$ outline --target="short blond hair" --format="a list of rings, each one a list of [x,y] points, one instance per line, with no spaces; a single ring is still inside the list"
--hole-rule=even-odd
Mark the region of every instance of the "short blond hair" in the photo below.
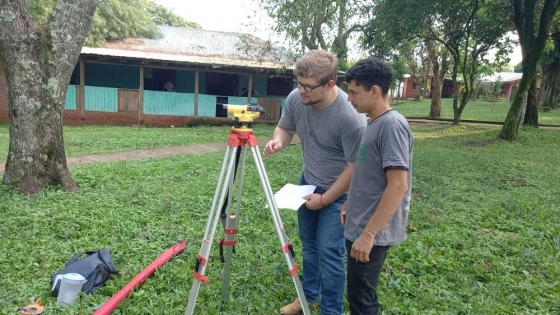
[[[327,82],[333,79],[336,83],[338,66],[338,58],[334,53],[323,50],[311,50],[303,55],[295,64],[294,73],[295,76],[312,77],[319,80],[319,82]]]

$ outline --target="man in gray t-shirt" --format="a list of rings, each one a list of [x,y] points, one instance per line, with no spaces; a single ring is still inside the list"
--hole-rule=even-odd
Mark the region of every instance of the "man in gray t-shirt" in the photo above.
[[[302,143],[304,163],[300,184],[309,184],[317,186],[315,193],[304,197],[307,201],[298,211],[299,236],[302,243],[303,260],[302,283],[307,302],[311,304],[320,304],[322,315],[342,315],[345,276],[344,241],[344,228],[340,221],[340,208],[346,199],[346,194],[366,121],[365,115],[357,113],[347,101],[347,94],[335,85],[338,63],[335,55],[324,51],[310,51],[297,62],[295,70],[297,88],[287,97],[285,110],[274,133],[273,138],[265,147],[264,155],[269,156],[278,152],[290,144],[293,136],[296,132]],[[280,309],[281,314],[298,314],[302,309],[300,301],[298,299]]]
[[[345,227],[346,244],[348,257],[347,272],[347,295],[352,315],[379,315],[379,303],[377,299],[377,284],[389,247],[405,241],[412,184],[412,154],[413,140],[411,131],[406,120],[402,115],[391,109],[388,99],[388,91],[392,81],[392,70],[386,63],[376,58],[367,58],[356,63],[345,75],[345,81],[349,83],[348,88],[349,100],[359,113],[367,113],[370,119],[362,139],[352,178],[347,202],[341,209],[341,220]]]

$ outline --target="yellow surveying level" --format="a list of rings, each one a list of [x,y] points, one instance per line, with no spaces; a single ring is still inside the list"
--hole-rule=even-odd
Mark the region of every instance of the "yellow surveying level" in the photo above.
[[[263,108],[257,104],[239,105],[222,104],[224,113],[231,114],[234,122],[233,128],[240,131],[247,131],[253,129],[253,121],[265,112]]]

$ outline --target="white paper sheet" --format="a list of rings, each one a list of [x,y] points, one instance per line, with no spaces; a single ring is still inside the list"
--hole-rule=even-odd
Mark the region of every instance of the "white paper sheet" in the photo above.
[[[316,187],[317,186],[311,185],[301,185],[287,184],[279,190],[274,196],[279,209],[291,209],[297,211],[301,205],[302,205],[307,201],[302,197],[313,193]]]

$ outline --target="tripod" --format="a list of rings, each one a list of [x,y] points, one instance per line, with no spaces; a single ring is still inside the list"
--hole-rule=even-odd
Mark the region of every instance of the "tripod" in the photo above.
[[[295,263],[293,247],[287,238],[258,147],[257,140],[252,132],[253,120],[263,114],[265,109],[255,104],[250,104],[246,106],[223,104],[224,110],[233,115],[234,125],[230,132],[225,155],[222,165],[200,250],[197,256],[193,274],[193,280],[185,315],[192,315],[194,310],[201,283],[208,284],[208,279],[205,272],[208,264],[212,244],[221,214],[218,209],[223,207],[226,197],[227,201],[226,211],[227,215],[224,228],[224,239],[219,242],[219,246],[226,246],[225,264],[222,285],[222,303],[227,301],[233,249],[237,242],[238,223],[247,148],[250,148],[268,205],[278,236],[283,254],[289,269],[289,273],[293,281],[305,315],[309,315],[310,312],[298,274],[299,265]],[[232,213],[232,194],[237,161],[240,162],[240,168],[236,201],[235,214]]]

